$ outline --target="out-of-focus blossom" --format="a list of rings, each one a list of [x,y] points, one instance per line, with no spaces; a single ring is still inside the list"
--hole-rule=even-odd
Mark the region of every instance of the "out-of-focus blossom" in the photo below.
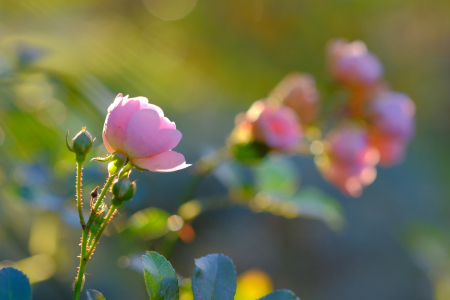
[[[415,115],[415,104],[407,95],[399,92],[393,92],[391,91],[382,93],[373,99],[370,104],[369,109],[371,116],[372,125],[379,131],[389,136],[396,137],[402,140],[409,140],[414,135],[415,123],[414,117]]]
[[[316,118],[318,111],[319,93],[316,87],[316,83],[313,77],[309,74],[291,73],[282,80],[275,88],[269,96],[271,99],[275,99],[279,102],[293,109],[298,115],[303,123],[307,124],[312,122]]]
[[[345,125],[332,130],[326,137],[327,151],[323,156],[315,160],[318,167],[325,179],[336,186],[345,194],[355,197],[360,196],[364,187],[372,183],[376,177],[376,171],[375,167],[379,159],[379,154],[377,150],[369,145],[367,133],[364,129],[355,126]]]
[[[413,137],[415,129],[415,106],[413,101],[405,94],[397,92],[388,91],[380,94],[372,100],[368,108],[369,120],[371,126],[370,131],[370,144],[377,148],[380,153],[380,164],[387,166],[398,163],[403,160],[405,150],[411,138]]]
[[[331,74],[336,81],[351,88],[358,88],[370,86],[379,81],[383,74],[383,68],[378,58],[373,54],[368,51],[366,45],[360,41],[355,41],[350,43],[343,39],[339,39],[331,42],[328,47],[327,52],[329,63],[329,67]]]
[[[302,135],[302,132],[299,119],[293,110],[288,107],[270,103],[267,101],[259,100],[252,105],[245,115],[242,115],[237,118],[237,127],[251,135],[255,141],[266,143],[271,148],[281,150],[292,150],[298,143]]]
[[[175,123],[166,118],[161,108],[155,105],[148,103],[148,99],[144,97],[129,98],[119,94],[109,108],[103,131],[103,140],[106,147],[110,153],[119,152],[126,155],[131,161],[135,165],[140,168],[155,172],[170,172],[179,170],[188,167],[182,154],[171,150],[177,146],[182,136],[181,132],[176,129]]]

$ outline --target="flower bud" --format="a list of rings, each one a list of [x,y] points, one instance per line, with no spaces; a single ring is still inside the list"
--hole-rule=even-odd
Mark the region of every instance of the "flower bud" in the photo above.
[[[327,51],[330,71],[333,78],[342,84],[351,88],[364,87],[371,86],[380,80],[383,74],[383,66],[377,57],[369,51],[364,43],[360,41],[355,41],[350,43],[343,39],[339,39],[331,42],[328,47]]]
[[[93,141],[91,134],[86,130],[86,127],[83,127],[81,131],[72,139],[72,141],[69,146],[68,138],[68,134],[67,132],[66,140],[66,144],[69,150],[75,153],[76,155],[76,159],[78,162],[82,162],[86,159],[86,155],[91,151],[93,144],[94,139]]]
[[[119,152],[115,152],[112,156],[111,161],[108,165],[108,171],[110,175],[116,174],[118,172],[127,164],[127,160],[128,160],[127,156]]]
[[[136,184],[135,182],[131,182],[129,178],[127,177],[123,177],[115,181],[112,188],[112,192],[114,196],[112,203],[117,206],[121,206],[122,202],[130,200],[134,195],[136,190]]]

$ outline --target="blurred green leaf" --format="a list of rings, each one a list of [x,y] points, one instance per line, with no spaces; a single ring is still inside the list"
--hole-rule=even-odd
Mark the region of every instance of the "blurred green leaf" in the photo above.
[[[292,197],[298,189],[300,182],[300,177],[296,169],[286,157],[272,155],[265,158],[254,170],[255,178],[255,185],[257,190],[268,194],[273,197],[280,198]]]
[[[0,299],[5,300],[31,300],[31,287],[28,279],[23,273],[16,269],[10,267],[6,267],[0,270]]]
[[[345,219],[343,215],[343,210],[341,204],[335,199],[329,196],[317,188],[308,187],[300,190],[292,199],[292,200],[296,205],[300,216],[312,218],[324,221],[332,230],[339,230],[345,225]]]
[[[151,300],[179,300],[179,293],[178,280],[175,271],[167,260],[159,254],[155,252],[147,252],[141,259],[144,271],[144,278],[148,293]]]
[[[95,290],[91,289],[87,291],[87,296],[88,300],[105,300],[105,297],[99,292]]]
[[[195,260],[195,267],[192,280],[192,288],[195,300],[233,300],[236,290],[236,273],[235,268],[231,259],[221,254],[211,254]]]
[[[270,148],[266,144],[258,142],[250,142],[248,143],[238,144],[234,145],[232,151],[235,158],[240,161],[246,163],[253,163],[258,162],[269,152]]]
[[[129,227],[132,232],[140,236],[145,239],[155,239],[163,236],[169,231],[167,227],[167,220],[170,215],[165,211],[161,209],[155,208],[148,208],[143,210],[139,211],[132,215],[129,219]]]
[[[282,290],[278,290],[271,293],[259,299],[260,300],[300,300],[294,293],[289,290],[284,289]]]

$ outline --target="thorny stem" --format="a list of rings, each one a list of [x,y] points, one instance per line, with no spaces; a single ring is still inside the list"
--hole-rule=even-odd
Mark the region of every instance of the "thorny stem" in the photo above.
[[[84,231],[85,226],[85,222],[82,210],[81,190],[82,172],[83,166],[83,162],[77,162],[77,178],[76,187],[77,201],[77,205],[80,221],[81,226]]]
[[[91,211],[91,212],[87,225],[88,229],[89,228],[91,227],[97,215],[97,213],[98,209],[111,185],[115,177],[115,175],[110,175],[107,180],[93,208]]]
[[[106,217],[92,243],[86,257],[88,261],[95,249],[104,230],[108,224],[112,217],[116,211],[117,207],[115,205],[111,205],[110,209]]]
[[[85,240],[87,236],[86,231],[86,226],[82,210],[81,192],[82,168],[82,162],[77,162],[77,180],[76,184],[77,196],[77,205],[80,219],[80,223],[82,228],[82,242],[80,258],[80,265],[78,273],[74,287],[75,295],[75,299],[79,299],[83,283],[84,272],[86,265],[87,261],[83,261],[85,256],[86,249],[85,244]]]
[[[110,175],[108,179],[92,210],[87,224],[84,223],[84,219],[81,212],[80,217],[80,221],[82,225],[83,231],[82,229],[81,247],[80,264],[79,268],[78,273],[74,287],[74,294],[75,300],[79,300],[80,298],[82,288],[84,279],[84,273],[87,264],[93,251],[89,251],[87,254],[87,245],[88,237],[92,224],[95,219],[97,211],[116,175]],[[111,217],[109,213],[107,218],[100,229],[97,235],[98,237],[97,242],[101,235],[108,222]],[[78,176],[77,181],[77,188],[79,181],[81,184],[81,176]],[[112,212],[113,208],[112,206],[110,212],[112,216]],[[81,174],[81,167],[80,170],[79,174]]]

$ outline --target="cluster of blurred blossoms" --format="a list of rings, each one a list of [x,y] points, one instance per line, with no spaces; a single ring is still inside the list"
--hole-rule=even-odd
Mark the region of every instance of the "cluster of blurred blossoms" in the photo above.
[[[406,94],[390,90],[387,83],[383,81],[383,66],[377,57],[367,49],[365,44],[360,41],[350,42],[340,39],[330,42],[327,48],[327,58],[328,70],[337,92],[345,95],[345,102],[322,101],[314,79],[310,74],[293,73],[284,78],[273,90],[267,98],[256,101],[246,113],[239,114],[235,119],[236,126],[229,138],[228,143],[237,159],[246,162],[256,162],[268,153],[273,151],[291,154],[312,154],[318,168],[325,179],[340,189],[344,194],[355,197],[360,196],[364,187],[372,183],[376,177],[376,165],[389,166],[397,164],[403,160],[406,149],[415,132],[415,104]]]

